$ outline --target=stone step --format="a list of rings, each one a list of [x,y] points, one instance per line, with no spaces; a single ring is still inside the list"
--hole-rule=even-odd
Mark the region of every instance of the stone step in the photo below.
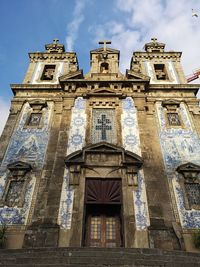
[[[66,266],[75,267],[113,267],[145,267],[149,266],[154,267],[200,267],[200,254],[180,251],[166,251],[155,249],[131,249],[119,248],[117,249],[93,248],[38,248],[36,249],[3,250],[0,251],[0,266],[10,267],[14,266],[29,267],[62,267]]]

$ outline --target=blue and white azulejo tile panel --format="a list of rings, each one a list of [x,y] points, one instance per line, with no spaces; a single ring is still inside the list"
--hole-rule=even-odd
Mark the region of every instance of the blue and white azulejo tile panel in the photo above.
[[[25,224],[27,223],[27,221],[31,204],[31,202],[33,195],[36,181],[35,177],[31,177],[31,179],[29,183],[28,184],[25,195],[25,199],[24,202],[23,207],[11,207],[5,206],[1,208],[0,209],[0,224],[12,225]]]
[[[122,135],[123,145],[125,150],[128,150],[140,156],[141,156],[141,152],[139,135],[139,131],[137,119],[137,111],[134,104],[133,99],[130,97],[125,98],[127,99],[122,100],[122,110],[121,121]]]
[[[160,101],[156,105],[157,115],[159,123],[159,134],[162,152],[164,160],[165,167],[169,181],[172,184],[174,192],[170,192],[175,195],[176,203],[179,216],[182,227],[186,229],[199,228],[200,226],[200,211],[192,209],[188,210],[185,209],[184,200],[183,190],[180,184],[178,175],[176,171],[176,168],[181,165],[190,162],[200,166],[200,140],[196,132],[186,106],[184,103],[181,103],[178,111],[181,116],[181,119],[184,125],[177,128],[173,127],[167,127],[165,113],[165,111]]]
[[[9,172],[7,169],[7,165],[14,162],[19,161],[30,163],[33,168],[38,170],[42,169],[43,164],[44,162],[49,135],[50,119],[52,107],[51,103],[48,104],[48,107],[43,110],[42,124],[42,128],[32,128],[24,127],[26,123],[28,117],[32,110],[28,102],[25,103],[20,117],[19,122],[12,136],[3,160],[0,167],[0,197],[2,197],[4,192]],[[32,195],[34,190],[35,184],[35,178],[32,177],[28,185],[25,195],[25,200],[24,204],[22,208],[14,207],[0,207],[0,222],[8,224],[25,224],[27,220],[32,199]]]
[[[78,150],[82,149],[85,143],[86,120],[86,111],[85,113],[86,105],[86,100],[81,97],[78,97],[75,102],[75,104],[72,110],[71,124],[70,125],[69,136],[67,148],[67,155],[68,155]]]
[[[137,118],[137,111],[132,98],[128,97],[122,101],[122,114],[121,118],[123,147],[127,150],[132,152],[140,156],[141,156],[141,150],[139,134],[139,130]],[[147,198],[146,193],[146,189],[144,179],[144,174],[141,169],[138,173],[138,187],[133,191],[134,209],[135,210],[136,228],[138,230],[146,230],[149,225],[149,216]]]
[[[71,228],[72,214],[73,208],[74,190],[70,185],[69,187],[69,171],[67,168],[64,173],[64,177],[63,182],[61,196],[59,212],[58,219],[58,225],[60,225],[60,228],[63,229],[69,229]]]
[[[67,147],[67,155],[68,155],[78,150],[81,150],[85,144],[86,119],[86,100],[81,97],[78,97],[75,102],[75,104],[72,110],[71,122],[70,126],[68,142]],[[69,172],[67,168],[64,173],[64,176],[62,188],[60,204],[58,220],[58,224],[60,225],[61,229],[70,229],[71,227],[72,215],[73,208],[74,190],[70,185],[69,187]]]

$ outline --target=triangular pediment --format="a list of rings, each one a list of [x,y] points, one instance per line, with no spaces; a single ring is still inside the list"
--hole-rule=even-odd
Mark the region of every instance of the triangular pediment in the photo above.
[[[187,163],[182,165],[177,168],[176,170],[181,173],[181,172],[190,171],[195,171],[200,172],[200,166],[190,162]]]
[[[166,99],[168,100],[164,100],[162,103],[162,106],[174,105],[179,106],[180,104],[180,102],[176,100],[172,99]]]
[[[94,93],[115,93],[115,91],[111,89],[105,87],[91,91]]]
[[[20,161],[16,161],[16,162],[11,163],[7,165],[7,168],[12,171],[13,170],[27,170],[27,171],[32,169],[31,165],[25,162]]]
[[[83,76],[83,70],[79,70],[75,72],[71,72],[67,74],[63,75],[59,77],[59,81],[62,82],[68,81],[70,79],[81,79],[85,78]]]
[[[130,70],[126,70],[126,77],[129,79],[144,80],[145,80],[149,81],[150,79],[150,77],[141,73],[135,72],[137,71]]]
[[[104,52],[111,53],[120,53],[120,51],[112,48],[106,47],[106,50],[103,49],[105,48],[100,47],[102,48],[98,48],[90,51],[91,55],[93,53],[106,53]]]
[[[142,165],[143,161],[141,157],[132,152],[128,151],[125,151],[125,160],[126,164],[133,164],[133,162],[138,164],[141,165]]]
[[[108,151],[117,152],[121,152],[122,148],[112,144],[105,142],[99,142],[101,143],[94,144],[84,148],[84,151],[88,151],[86,152],[93,151]]]
[[[105,95],[109,94],[113,94],[111,95],[116,94],[116,91],[112,89],[104,87],[103,88],[92,90],[88,93],[94,94],[98,94],[96,95],[103,94],[107,94]]]
[[[65,158],[65,162],[67,166],[73,165],[80,164],[84,165],[84,162],[86,165],[86,159],[88,154],[92,154],[96,155],[100,154],[119,155],[121,154],[121,161],[120,166],[124,166],[131,165],[137,166],[139,168],[142,166],[143,162],[141,157],[129,151],[124,150],[124,148],[105,142],[102,142],[95,144],[84,147],[83,149],[73,153],[69,155]]]

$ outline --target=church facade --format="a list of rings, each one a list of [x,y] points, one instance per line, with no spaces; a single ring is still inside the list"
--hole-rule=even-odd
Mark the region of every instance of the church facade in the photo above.
[[[14,96],[11,105],[10,114],[0,140],[0,192],[1,196],[0,207],[0,223],[6,225],[7,247],[13,248],[42,247],[99,247],[154,248],[195,251],[191,235],[200,227],[200,115],[199,101],[196,96],[199,88],[198,84],[188,84],[181,66],[181,52],[165,51],[165,44],[158,42],[155,38],[145,44],[144,51],[133,52],[129,68],[124,75],[119,70],[120,51],[107,46],[109,42],[103,41],[103,47],[90,51],[90,71],[85,76],[79,67],[76,52],[65,52],[65,47],[56,40],[51,44],[45,45],[45,52],[29,53],[30,63],[22,84],[11,84]]]

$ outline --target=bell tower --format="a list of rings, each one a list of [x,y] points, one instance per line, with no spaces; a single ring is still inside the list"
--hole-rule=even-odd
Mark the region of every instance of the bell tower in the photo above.
[[[45,46],[46,51],[42,52],[30,52],[29,54],[30,62],[29,67],[25,76],[23,83],[26,84],[59,84],[58,78],[62,75],[77,71],[78,69],[78,61],[76,55],[76,53],[72,52],[65,52],[65,48],[63,44],[60,44],[58,39],[53,39],[53,43],[47,44]]]
[[[122,76],[120,72],[119,71],[119,62],[120,54],[119,50],[107,47],[108,44],[112,44],[111,43],[110,41],[103,40],[105,41],[100,41],[99,44],[103,44],[103,47],[93,50],[90,51],[90,64],[91,68],[89,73],[88,73],[87,77],[100,79],[100,78],[104,80],[109,79],[115,79],[118,77]]]
[[[182,53],[180,52],[169,51],[165,52],[165,44],[158,42],[156,38],[152,38],[150,42],[145,44],[144,48],[146,52],[140,52],[138,51],[134,52],[131,61],[131,70],[137,71],[150,77],[150,84],[176,84],[187,83],[180,61]]]

